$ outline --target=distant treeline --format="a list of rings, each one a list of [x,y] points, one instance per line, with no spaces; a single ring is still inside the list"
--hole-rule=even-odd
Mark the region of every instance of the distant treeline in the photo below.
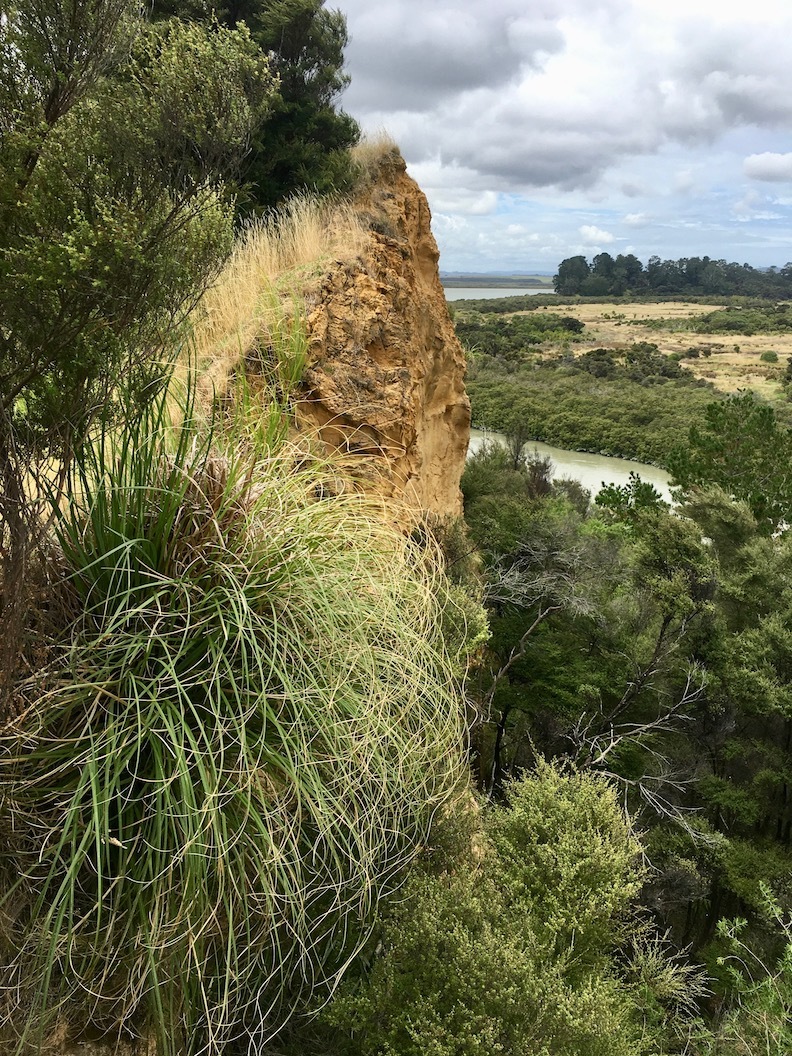
[[[747,264],[730,263],[724,260],[713,260],[707,256],[664,260],[652,255],[645,267],[633,254],[613,256],[604,251],[596,255],[590,264],[582,254],[562,260],[553,282],[556,293],[565,296],[578,295],[596,297],[648,294],[694,296],[746,296],[779,300],[792,297],[792,262],[781,268],[757,269]]]

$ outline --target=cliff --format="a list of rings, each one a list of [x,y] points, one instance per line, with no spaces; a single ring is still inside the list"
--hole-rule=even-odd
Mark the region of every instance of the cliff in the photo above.
[[[284,305],[306,304],[307,367],[298,391],[295,410],[298,429],[340,452],[358,487],[381,498],[403,528],[411,525],[410,509],[419,517],[426,511],[442,517],[461,514],[460,480],[469,437],[470,409],[464,386],[464,355],[452,327],[438,273],[438,250],[430,229],[430,212],[424,195],[406,173],[404,162],[395,149],[380,156],[375,171],[354,205],[354,235],[332,253],[288,264],[301,281],[298,298],[291,295],[299,280],[283,282],[284,295],[274,314],[279,319]],[[274,227],[254,227],[205,301],[196,335],[197,359],[207,361],[206,400],[221,396],[241,361],[257,362],[256,350],[268,351],[273,335],[266,313],[279,296],[275,279],[264,271],[272,256],[269,242],[278,241]],[[157,1046],[149,1037],[91,1039],[63,1020],[42,1051],[57,1056],[156,1056]],[[296,230],[308,224],[298,202],[286,219]],[[282,237],[279,245],[300,240]]]
[[[343,453],[354,476],[365,490],[441,516],[461,514],[460,480],[469,439],[470,407],[464,387],[464,354],[452,326],[438,272],[438,249],[430,228],[430,211],[424,194],[406,172],[405,162],[394,148],[378,158],[377,170],[355,203],[371,228],[360,255],[353,262],[340,262],[327,273],[317,291],[307,318],[308,361],[295,413],[300,430],[317,434],[326,445]]]

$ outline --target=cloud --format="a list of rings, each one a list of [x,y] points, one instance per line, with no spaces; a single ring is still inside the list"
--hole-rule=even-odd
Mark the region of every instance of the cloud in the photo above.
[[[507,232],[493,224],[506,199],[519,197],[558,211],[553,240],[543,236],[542,247],[557,247],[562,256],[580,243],[580,222],[620,240],[629,233],[643,253],[676,256],[703,254],[733,256],[727,246],[714,241],[741,234],[733,255],[742,257],[749,237],[773,250],[792,230],[769,232],[770,224],[792,225],[792,215],[770,203],[735,213],[733,205],[745,191],[745,179],[792,181],[787,150],[792,119],[792,65],[779,42],[792,37],[792,5],[786,0],[763,0],[762,5],[723,6],[712,0],[536,0],[434,0],[337,0],[347,18],[351,41],[346,53],[351,83],[342,104],[370,132],[386,128],[398,142],[412,172],[428,193],[435,214],[485,219],[506,252]],[[688,230],[712,232],[712,241],[696,245]],[[750,225],[762,221],[761,237]]]
[[[737,222],[746,223],[756,221],[773,221],[783,219],[783,214],[767,207],[773,204],[773,200],[753,189],[749,189],[741,198],[733,203],[731,209]]]
[[[350,109],[375,110],[380,108],[421,113],[433,110],[441,100],[481,88],[499,89],[519,76],[523,70],[539,68],[549,55],[563,47],[564,37],[552,14],[552,4],[539,2],[530,19],[525,17],[522,0],[492,0],[486,5],[443,2],[427,4],[424,0],[392,0],[373,5],[367,0],[348,0],[344,7],[352,33],[346,61],[355,74],[346,101]]]
[[[609,244],[615,241],[614,235],[595,226],[591,225],[583,225],[578,229],[581,237],[585,245]]]
[[[752,179],[770,182],[792,182],[792,153],[781,154],[779,153],[765,152],[760,154],[753,154],[745,158],[743,169],[745,175]]]
[[[347,55],[352,84],[344,105],[365,122],[390,125],[397,114],[397,137],[412,161],[439,152],[448,161],[486,175],[495,189],[590,188],[629,157],[657,154],[668,143],[709,145],[732,127],[784,128],[792,116],[792,68],[777,41],[792,31],[792,10],[777,2],[774,24],[748,9],[738,17],[712,17],[712,0],[691,0],[684,4],[613,0],[534,0],[527,18],[523,0],[466,0],[428,4],[423,0],[347,0],[345,7],[352,39]]]

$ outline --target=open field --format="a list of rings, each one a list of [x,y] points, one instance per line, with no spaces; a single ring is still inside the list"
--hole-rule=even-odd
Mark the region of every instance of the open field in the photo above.
[[[696,376],[705,378],[720,390],[731,393],[744,388],[751,388],[767,398],[778,398],[782,395],[781,380],[792,354],[792,334],[707,334],[688,329],[652,329],[641,324],[641,320],[671,319],[680,327],[686,320],[718,310],[719,305],[681,302],[617,305],[605,303],[591,303],[562,307],[561,311],[580,320],[586,326],[581,343],[574,346],[576,354],[598,347],[625,348],[638,340],[655,343],[664,354],[685,352],[694,347],[699,350],[699,359],[684,359],[683,366]],[[761,353],[772,350],[778,354],[778,362],[774,364],[761,362]]]

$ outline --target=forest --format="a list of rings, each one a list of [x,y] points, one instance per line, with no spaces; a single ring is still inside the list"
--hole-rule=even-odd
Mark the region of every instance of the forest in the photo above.
[[[792,296],[792,265],[788,263],[780,268],[759,269],[723,260],[713,260],[707,256],[662,260],[657,256],[650,257],[645,266],[634,254],[618,254],[615,258],[607,252],[600,252],[590,262],[582,255],[566,258],[561,262],[553,279],[554,290],[561,295],[579,295],[588,297],[653,295],[658,296],[745,296],[779,300]]]
[[[470,349],[473,411],[500,420],[507,383],[526,401],[507,448],[487,447],[469,461],[462,480],[465,518],[423,517],[406,535],[351,483],[344,465],[294,433],[293,414],[306,369],[305,301],[328,261],[350,260],[369,231],[349,203],[374,172],[355,123],[340,109],[346,22],[319,0],[258,0],[218,7],[168,0],[145,12],[128,0],[0,2],[0,1051],[11,1056],[244,1056],[746,1056],[789,1053],[792,992],[790,726],[790,429],[771,406],[748,393],[722,399],[649,341],[573,354],[585,328],[568,314],[456,321]],[[586,410],[573,422],[575,390],[604,405],[619,391],[651,411],[608,443],[669,464],[680,491],[674,513],[639,477],[592,497],[527,452],[521,422],[544,430],[550,404],[566,402],[557,430],[581,438]],[[613,423],[604,413],[590,440],[599,445]]]

